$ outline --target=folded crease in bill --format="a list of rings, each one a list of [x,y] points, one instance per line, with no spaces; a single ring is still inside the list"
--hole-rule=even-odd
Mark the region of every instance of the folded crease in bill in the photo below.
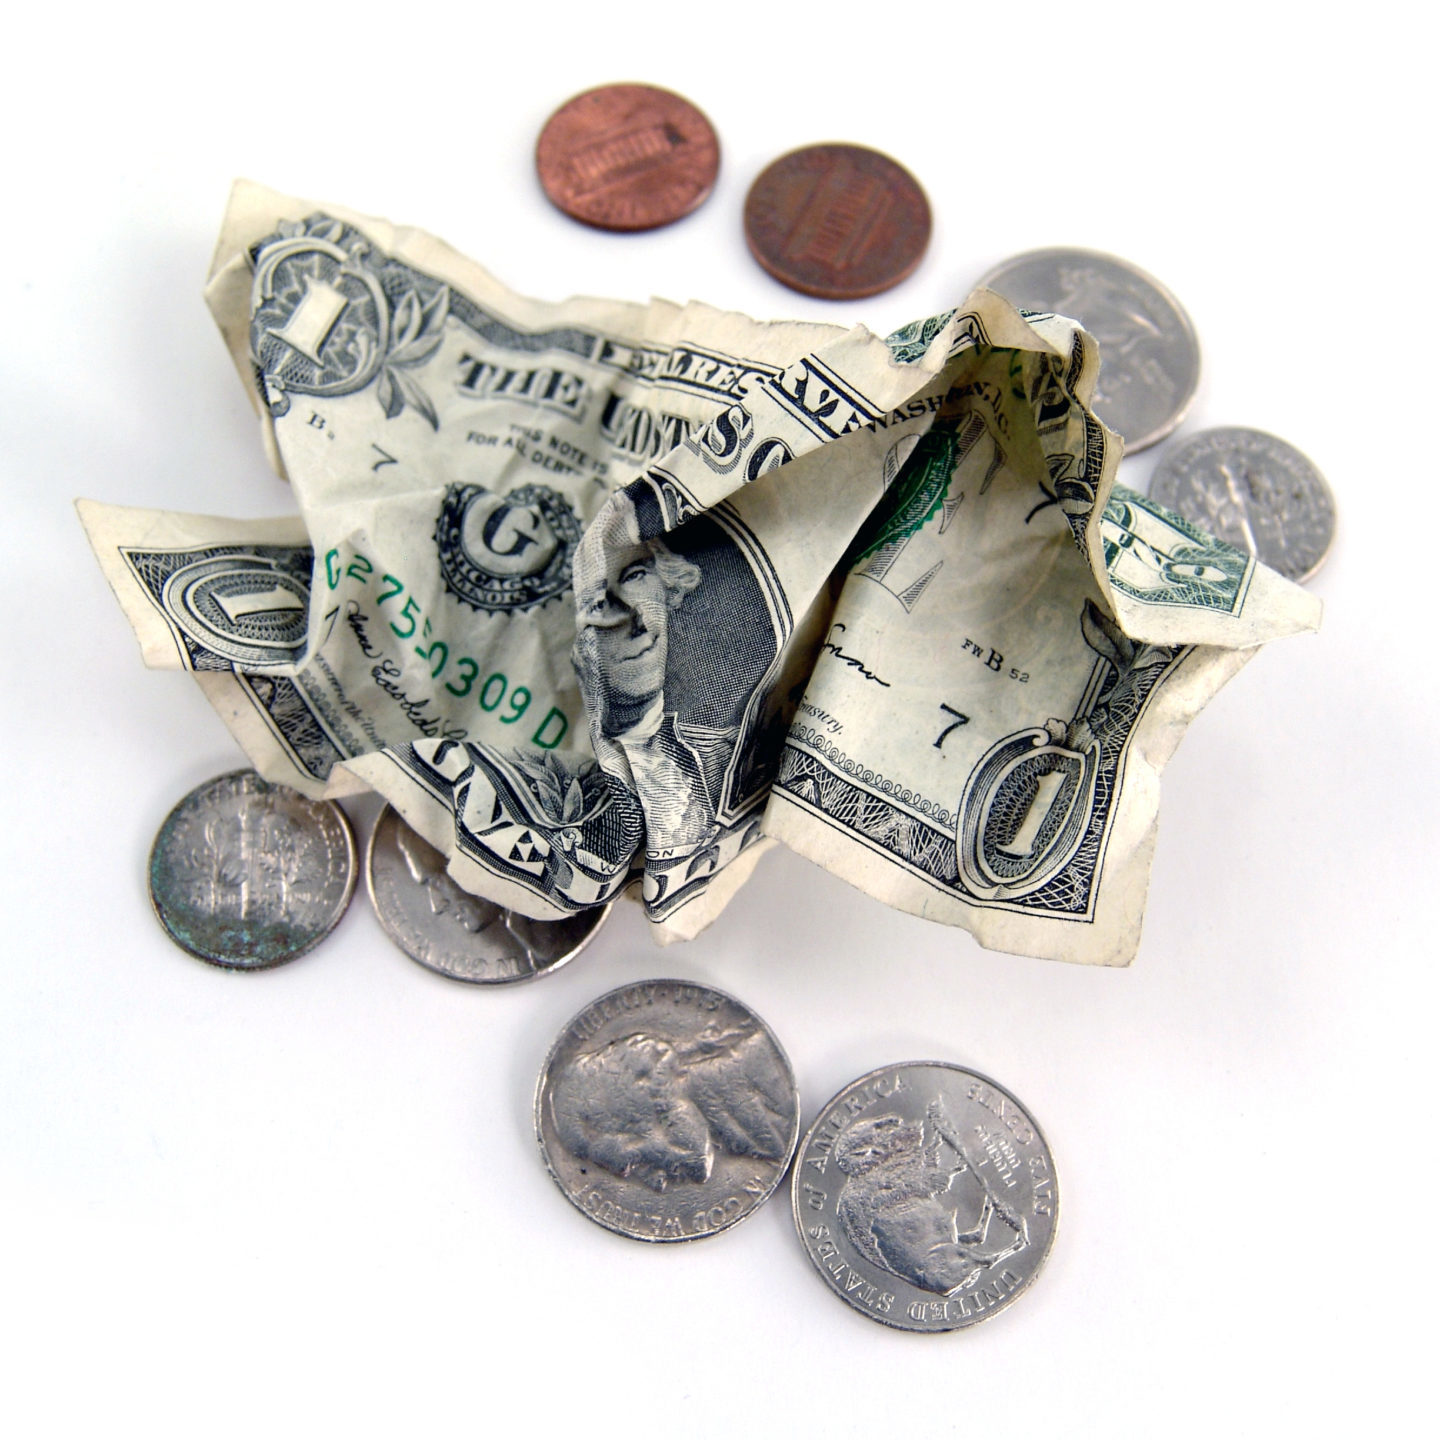
[[[1089,410],[1100,359],[1093,338],[1062,316],[1026,318],[989,291],[883,338],[863,329],[757,321],[697,304],[525,300],[424,232],[286,198],[243,181],[233,192],[206,295],[261,420],[268,455],[293,488],[299,516],[248,522],[79,502],[82,522],[151,666],[190,669],[259,772],[315,796],[378,790],[437,848],[461,886],[540,919],[605,903],[634,880],[658,940],[690,938],[716,916],[775,839],[894,907],[969,930],[989,948],[1095,963],[1127,964],[1138,943],[1158,810],[1158,775],[1191,718],[1262,642],[1318,626],[1315,598],[1114,480],[1122,446]]]

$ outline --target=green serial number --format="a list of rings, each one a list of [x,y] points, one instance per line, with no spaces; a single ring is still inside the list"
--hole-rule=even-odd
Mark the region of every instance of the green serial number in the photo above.
[[[515,725],[531,709],[533,691],[526,685],[511,686],[505,672],[493,671],[481,681],[482,667],[470,656],[453,652],[445,641],[431,638],[432,624],[400,578],[388,573],[380,573],[375,594],[376,609],[390,604],[392,617],[388,621],[389,630],[401,640],[414,640],[413,653],[428,665],[431,678],[442,683],[445,690],[460,700],[474,695],[480,709],[490,715],[506,707],[497,717],[502,724]],[[325,577],[330,590],[335,591],[344,577],[368,587],[377,574],[372,560],[357,551],[344,566],[339,548],[329,550],[324,559]],[[569,722],[564,712],[552,704],[530,741],[545,750],[557,747],[568,731]]]

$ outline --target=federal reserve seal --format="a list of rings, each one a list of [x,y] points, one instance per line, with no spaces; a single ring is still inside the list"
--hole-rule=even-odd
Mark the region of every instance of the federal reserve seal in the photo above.
[[[441,571],[447,589],[471,609],[492,613],[530,610],[563,593],[570,586],[574,553],[582,528],[567,499],[544,485],[525,485],[502,495],[473,484],[447,486],[435,532]]]

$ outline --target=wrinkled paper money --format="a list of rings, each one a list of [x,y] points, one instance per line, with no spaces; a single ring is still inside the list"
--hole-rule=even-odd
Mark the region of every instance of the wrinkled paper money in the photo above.
[[[190,669],[260,773],[316,796],[377,789],[447,858],[458,884],[529,916],[554,919],[609,900],[636,875],[658,939],[691,937],[718,914],[772,836],[896,908],[969,929],[984,946],[1040,956],[1123,965],[1136,950],[1156,825],[1159,772],[1190,719],[1262,641],[1317,627],[1316,599],[1113,480],[1121,447],[1088,410],[1100,361],[1093,340],[1069,319],[1019,313],[990,291],[882,339],[862,328],[759,322],[699,305],[522,299],[432,236],[241,184],[233,191],[206,296],[260,414],[271,462],[291,481],[301,515],[265,522],[79,504],[92,543],[152,666]]]

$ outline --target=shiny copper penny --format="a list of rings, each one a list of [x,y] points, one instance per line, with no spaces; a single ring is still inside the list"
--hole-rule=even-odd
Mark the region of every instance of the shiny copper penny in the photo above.
[[[706,116],[682,97],[661,88],[638,84],[619,84],[600,87],[575,96],[552,115],[537,141],[536,164],[542,186],[553,203],[572,218],[611,231],[640,231],[672,223],[693,211],[710,195],[719,169],[719,143]]]
[[[753,183],[744,206],[744,225],[747,242],[756,259],[775,279],[803,293],[825,299],[856,299],[876,294],[901,282],[915,270],[927,247],[931,232],[931,211],[925,195],[915,178],[895,161],[878,152],[849,144],[821,144],[792,151],[773,162]]]

